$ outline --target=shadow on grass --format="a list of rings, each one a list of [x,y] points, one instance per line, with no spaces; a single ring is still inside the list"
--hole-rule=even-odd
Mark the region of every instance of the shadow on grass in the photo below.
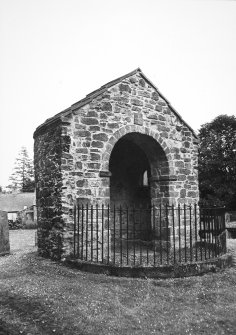
[[[32,334],[45,334],[45,335],[54,333],[59,335],[70,334],[84,334],[79,328],[78,330],[78,326],[74,327],[73,324],[69,324],[67,319],[67,322],[62,322],[64,321],[53,309],[48,306],[50,302],[41,301],[37,298],[33,298],[26,297],[22,295],[14,294],[8,291],[2,291],[0,294],[0,308],[3,308],[8,311],[8,318],[4,320],[0,318],[0,334],[8,335],[22,334],[26,334],[23,329],[27,327],[27,335],[28,333],[28,327],[33,325],[34,331]],[[9,316],[9,312],[14,315],[15,321],[17,316],[18,323],[12,323]]]

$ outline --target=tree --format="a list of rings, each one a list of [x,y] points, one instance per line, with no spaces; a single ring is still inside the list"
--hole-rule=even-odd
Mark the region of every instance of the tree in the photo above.
[[[230,209],[236,209],[236,119],[234,116],[220,115],[213,120],[212,122],[202,125],[199,134],[200,143],[199,152],[199,176],[200,198],[201,202],[207,205],[216,205],[225,206]]]
[[[35,184],[34,179],[34,172],[33,163],[31,159],[29,158],[28,153],[25,147],[22,147],[15,161],[15,164],[13,172],[9,179],[11,183],[8,187],[11,190],[17,190],[23,192],[29,192],[34,191]]]

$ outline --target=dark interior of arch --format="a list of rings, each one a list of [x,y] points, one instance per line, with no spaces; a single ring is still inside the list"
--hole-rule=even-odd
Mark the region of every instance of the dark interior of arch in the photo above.
[[[143,186],[143,176],[146,170],[150,176],[150,166],[147,157],[145,153],[137,144],[130,140],[125,138],[118,141],[113,150],[110,160],[110,170],[112,174],[111,179],[110,187],[111,201],[117,205],[140,206],[147,206],[150,199],[150,194],[148,186]]]

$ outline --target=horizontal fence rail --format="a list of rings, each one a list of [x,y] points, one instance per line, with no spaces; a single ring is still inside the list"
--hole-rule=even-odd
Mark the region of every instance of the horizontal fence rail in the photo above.
[[[74,257],[86,261],[107,264],[111,264],[115,266],[156,266],[164,264],[186,263],[187,262],[200,261],[216,257],[226,252],[225,214],[223,208],[200,208],[196,205],[190,206],[185,205],[176,207],[172,206],[153,206],[150,208],[137,208],[121,206],[76,205],[74,209]]]

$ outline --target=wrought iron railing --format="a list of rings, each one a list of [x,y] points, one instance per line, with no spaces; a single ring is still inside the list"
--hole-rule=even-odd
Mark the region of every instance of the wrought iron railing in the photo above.
[[[74,257],[84,261],[108,264],[112,264],[115,266],[156,266],[166,264],[184,263],[204,260],[217,257],[221,254],[226,252],[225,217],[223,208],[200,208],[196,205],[190,206],[185,205],[176,207],[172,206],[153,206],[150,208],[136,208],[121,206],[113,206],[83,205],[77,204],[74,209],[75,224],[74,225]]]

